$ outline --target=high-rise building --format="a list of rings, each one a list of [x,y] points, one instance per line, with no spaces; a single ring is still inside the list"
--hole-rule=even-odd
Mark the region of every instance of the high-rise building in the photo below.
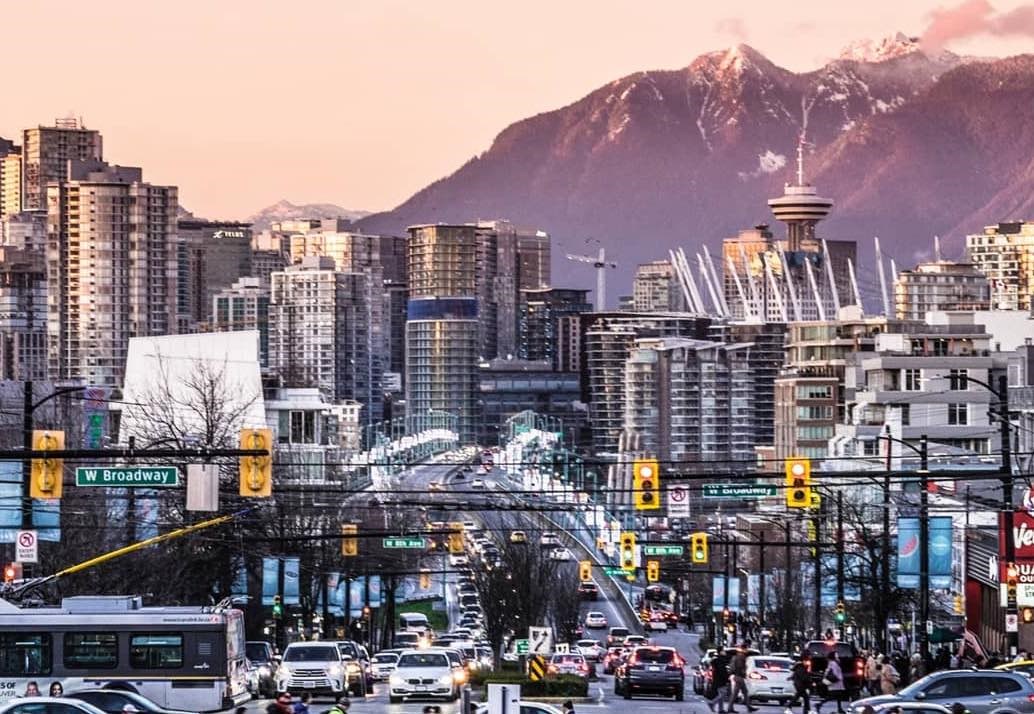
[[[300,262],[272,275],[269,311],[269,366],[281,376],[285,387],[317,387],[332,400],[356,400],[364,405],[362,420],[366,425],[380,420],[382,409],[382,356],[374,339],[371,311],[378,303],[367,273],[342,272],[336,269],[333,259],[321,256],[306,256]]]
[[[20,148],[10,141],[0,137],[0,221],[20,212],[22,208],[22,160]]]
[[[638,312],[681,312],[688,308],[672,264],[662,260],[641,264],[637,268],[633,283],[633,309]]]
[[[250,223],[211,221],[195,219],[180,219],[178,223],[178,240],[191,245],[193,250],[198,252],[200,270],[189,275],[179,275],[179,281],[188,284],[195,280],[198,284],[198,311],[194,319],[198,323],[210,320],[214,294],[229,288],[240,278],[252,275],[252,235]]]
[[[990,288],[988,278],[972,263],[940,260],[918,264],[914,270],[900,271],[894,286],[895,312],[898,319],[925,320],[927,312],[951,310],[989,310]]]
[[[561,322],[563,318],[591,311],[593,306],[587,300],[588,290],[563,288],[522,289],[521,296],[518,335],[518,355],[521,360],[546,361],[559,371],[578,371],[576,365],[572,370],[570,361],[566,363],[567,370],[561,369]]]
[[[58,119],[53,127],[38,127],[24,130],[22,146],[22,179],[23,183],[22,206],[24,210],[47,209],[46,191],[49,183],[62,181],[67,178],[68,162],[72,160],[85,161],[99,161],[103,160],[102,137],[98,131],[86,129],[78,119]]]
[[[281,271],[289,264],[286,255],[282,252],[278,250],[266,249],[253,249],[252,254],[252,275],[258,278],[268,285],[270,281],[271,274],[275,272]]]
[[[516,228],[516,235],[518,262],[518,289],[523,290],[532,290],[546,288],[551,284],[551,244],[549,234],[544,231],[534,229]]]
[[[1032,307],[1031,295],[1034,290],[1034,221],[1017,221],[985,226],[983,233],[967,235],[966,240],[967,260],[975,265],[989,280],[992,309],[1029,311]]]
[[[234,331],[257,330],[259,334],[259,362],[261,367],[265,368],[269,367],[269,332],[270,286],[259,278],[250,276],[238,279],[231,287],[220,290],[212,298],[211,318],[207,326],[212,331]]]
[[[145,184],[140,168],[111,166],[99,161],[70,161],[66,180],[47,183],[48,367],[52,379],[80,379],[99,386],[119,386],[123,377],[129,338],[169,334],[174,326],[175,237],[177,206],[177,187]],[[58,129],[84,141],[94,133]],[[49,132],[41,129],[35,143],[47,146]]]
[[[45,252],[47,244],[47,213],[44,209],[35,211],[26,211],[12,214],[0,220],[0,244],[37,253],[41,255]]]
[[[4,246],[0,248],[0,380],[45,380],[47,373],[47,289],[44,254],[40,251]]]
[[[575,439],[585,423],[586,414],[577,404],[580,400],[579,374],[571,372],[562,373],[555,371],[551,363],[543,361],[497,359],[481,364],[479,370],[479,392],[480,412],[478,438],[479,444],[496,444],[507,419],[527,409],[556,420],[566,439]]]

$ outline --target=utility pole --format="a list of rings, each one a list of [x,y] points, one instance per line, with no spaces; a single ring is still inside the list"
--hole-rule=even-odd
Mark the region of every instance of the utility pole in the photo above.
[[[760,628],[764,628],[765,624],[766,596],[766,589],[765,550],[765,533],[763,529],[759,535],[759,610],[758,619]]]
[[[883,556],[881,560],[881,588],[877,621],[880,626],[878,641],[882,652],[888,651],[886,635],[890,586],[890,557],[891,551],[890,528],[890,477],[892,462],[892,451],[893,443],[890,436],[890,425],[886,424],[885,429],[887,447],[884,478],[883,483],[883,503],[882,516],[883,538]]]
[[[997,394],[1000,407],[999,419],[1002,461],[1001,465],[1002,477],[1002,496],[1004,516],[1004,552],[1007,567],[1012,566],[1015,560],[1013,485],[1008,390],[1008,379],[1004,375],[999,377]],[[1010,657],[1014,657],[1018,650],[1018,626],[1007,627],[1007,639]],[[1018,612],[1015,598],[1010,598],[1007,603],[1006,613],[1007,623],[1018,623]]]
[[[919,652],[925,666],[929,666],[929,635],[928,628],[930,595],[929,556],[928,491],[928,436],[924,434],[919,437],[920,466],[919,473],[920,502],[919,515],[919,581],[920,613]]]
[[[822,636],[821,623],[821,591],[822,587],[821,560],[821,532],[820,528],[821,522],[820,514],[821,510],[821,506],[815,512],[812,518],[815,540],[813,544],[814,564],[814,626],[815,638],[819,640]]]
[[[785,528],[785,561],[784,584],[784,592],[782,612],[782,618],[784,626],[784,646],[787,651],[791,650],[792,629],[790,623],[790,619],[787,604],[791,601],[792,591],[792,582],[791,575],[792,569],[791,558],[792,554],[791,545],[791,532],[789,520],[784,524]]]
[[[837,503],[836,571],[836,578],[837,604],[844,603],[845,593],[845,567],[843,513],[843,494],[842,490],[838,490],[836,499]],[[837,626],[840,640],[844,640],[844,623],[837,621]]]

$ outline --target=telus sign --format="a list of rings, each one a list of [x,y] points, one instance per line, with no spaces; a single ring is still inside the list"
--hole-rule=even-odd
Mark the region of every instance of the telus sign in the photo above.
[[[1034,561],[1034,516],[1025,511],[1014,511],[1013,516],[1013,532],[1015,548],[1015,558],[1017,562],[1025,560]],[[999,538],[1000,549],[999,555],[1004,564],[1004,538]],[[1004,514],[1000,514],[999,533],[1004,536]]]

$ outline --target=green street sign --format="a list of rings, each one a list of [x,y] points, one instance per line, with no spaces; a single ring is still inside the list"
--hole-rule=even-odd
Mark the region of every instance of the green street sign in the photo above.
[[[392,538],[384,538],[382,542],[385,549],[425,549],[427,546],[425,539],[421,537],[396,537]]]
[[[702,495],[706,499],[757,499],[777,496],[777,487],[773,485],[757,484],[705,484]]]
[[[76,467],[76,487],[174,487],[179,485],[179,471],[177,467],[138,466],[140,467]]]
[[[529,653],[529,639],[518,639],[515,641],[516,647],[516,655],[525,655]]]
[[[645,556],[682,556],[684,553],[684,547],[680,545],[643,545],[643,552]]]
[[[618,566],[603,566],[603,569],[606,575],[612,577],[624,577],[627,575],[627,571]]]

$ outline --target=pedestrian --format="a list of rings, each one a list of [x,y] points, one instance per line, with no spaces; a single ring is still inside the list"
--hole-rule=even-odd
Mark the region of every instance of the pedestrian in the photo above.
[[[826,667],[821,680],[824,690],[821,698],[814,710],[819,713],[823,704],[829,701],[836,701],[838,714],[844,714],[842,704],[846,694],[843,672],[837,658],[835,649],[829,653]]]
[[[720,651],[710,660],[711,684],[711,690],[707,692],[709,708],[717,714],[723,714],[722,701],[726,698],[729,682],[729,657],[725,651]]]
[[[922,678],[926,673],[926,667],[919,652],[913,654],[910,660],[909,674],[910,682],[915,682]]]
[[[875,651],[871,651],[867,656],[864,670],[867,688],[870,695],[875,696],[879,694],[880,666],[878,655]]]
[[[23,694],[24,697],[35,697],[40,696],[40,693],[37,681],[29,681],[26,685],[25,690]]]
[[[271,702],[266,709],[266,714],[293,714],[292,700],[289,693],[283,692],[278,695],[276,699]]]
[[[746,686],[746,646],[742,642],[734,652],[730,664],[730,671],[731,679],[728,712],[736,712],[735,706],[738,696],[742,695],[743,702],[751,712],[757,711],[758,707],[752,706]]]
[[[562,711],[566,714],[574,714],[575,710],[573,704],[570,700],[566,700],[562,705]]]
[[[309,707],[311,700],[311,693],[305,692],[301,696],[298,702],[294,703],[293,708],[293,714],[309,714]]]
[[[795,697],[786,710],[788,714],[792,711],[792,708],[799,700],[802,704],[801,714],[809,714],[810,708],[810,695],[811,681],[809,673],[804,661],[803,656],[798,656],[791,668],[791,680],[794,687]]]
[[[887,656],[885,654],[881,659],[881,674],[880,681],[881,693],[884,695],[892,695],[897,693],[898,686],[900,682],[900,675]]]
[[[50,685],[49,692],[49,697],[63,697],[63,687],[61,683],[56,681]]]

